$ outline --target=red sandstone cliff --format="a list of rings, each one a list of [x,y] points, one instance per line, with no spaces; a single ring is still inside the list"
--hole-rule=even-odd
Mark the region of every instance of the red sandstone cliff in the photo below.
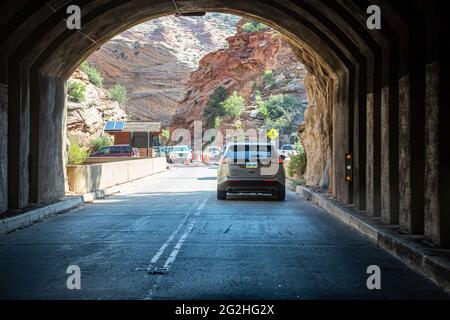
[[[202,115],[210,96],[217,87],[224,86],[230,95],[234,90],[245,98],[248,105],[246,111],[242,116],[244,123],[258,125],[258,120],[253,115],[256,107],[251,105],[250,99],[256,88],[263,88],[260,93],[264,96],[281,93],[290,93],[299,95],[302,99],[306,99],[306,94],[303,83],[306,72],[293,53],[289,45],[285,43],[279,33],[271,29],[247,33],[242,30],[241,26],[245,20],[241,20],[236,35],[227,38],[228,47],[205,55],[199,62],[199,68],[190,74],[185,97],[180,103],[174,116],[172,124],[172,128],[188,128],[193,125],[193,121],[202,119]],[[264,88],[262,75],[265,70],[272,70],[274,84],[269,88]]]

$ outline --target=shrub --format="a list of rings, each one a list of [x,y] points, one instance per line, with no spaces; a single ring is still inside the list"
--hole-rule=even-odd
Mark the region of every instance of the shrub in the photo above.
[[[297,155],[292,156],[289,161],[287,171],[288,169],[288,175],[291,177],[300,177],[304,175],[306,171],[307,163],[307,157],[306,152],[303,151]]]
[[[252,22],[246,22],[242,27],[242,29],[243,31],[248,33],[256,31],[255,30],[255,28]]]
[[[78,165],[83,164],[86,158],[89,157],[90,152],[81,147],[78,143],[72,142],[71,143],[68,152],[68,163],[72,165]]]
[[[224,113],[226,118],[230,119],[235,120],[239,119],[240,115],[241,115],[245,107],[245,101],[243,97],[238,95],[236,91],[234,91],[232,95],[228,97],[225,101],[221,103],[224,109]]]
[[[228,95],[226,89],[222,86],[220,86],[214,90],[209,99],[203,113],[203,116],[206,120],[206,124],[209,129],[215,126],[217,117],[221,117],[225,115],[224,110],[222,103],[227,99]]]
[[[103,135],[90,141],[91,151],[94,152],[98,151],[99,150],[103,147],[109,146],[113,145],[113,141],[110,135]]]
[[[258,107],[258,111],[264,118],[268,118],[269,116],[269,115],[266,103],[261,97],[260,95],[257,95],[255,99],[256,104]]]
[[[126,103],[127,99],[127,92],[125,87],[121,85],[117,84],[116,83],[109,91],[109,95],[112,100],[116,101],[122,106]]]
[[[69,81],[68,86],[68,99],[73,102],[81,102],[85,100],[86,87],[83,83],[75,81]]]
[[[87,61],[84,61],[79,67],[81,71],[85,73],[88,77],[90,82],[96,86],[98,87],[102,87],[103,83],[103,78],[99,71],[94,67],[90,65]]]
[[[266,86],[272,87],[274,85],[273,72],[273,71],[269,69],[270,70],[265,70],[262,75],[262,77],[263,85]]]
[[[249,33],[258,31],[270,29],[270,27],[262,23],[260,23],[253,21],[249,21],[243,24],[242,29],[245,32]]]

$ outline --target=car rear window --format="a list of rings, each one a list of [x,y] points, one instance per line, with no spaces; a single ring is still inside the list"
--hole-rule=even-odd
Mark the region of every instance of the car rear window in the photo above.
[[[273,157],[272,146],[270,145],[250,145],[230,145],[227,151],[226,156],[228,158],[234,159],[235,161],[240,160],[261,159],[267,159]]]
[[[288,145],[286,145],[282,147],[282,150],[293,150],[292,146]]]

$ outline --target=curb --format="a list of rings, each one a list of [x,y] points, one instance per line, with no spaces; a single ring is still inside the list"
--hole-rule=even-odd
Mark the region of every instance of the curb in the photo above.
[[[342,204],[325,195],[316,193],[305,187],[297,186],[296,193],[305,199],[315,204],[323,209],[329,214],[348,225],[397,258],[417,272],[428,278],[438,286],[450,293],[450,250],[431,248],[412,241],[418,237],[404,235],[399,232],[398,226],[389,226],[382,223],[371,217],[365,215],[348,206]]]
[[[74,209],[82,205],[84,201],[82,196],[73,196],[62,199],[61,201],[39,208],[35,209],[13,217],[7,218],[0,220],[0,233],[8,233],[18,229],[24,228],[31,225],[41,221],[51,216]]]

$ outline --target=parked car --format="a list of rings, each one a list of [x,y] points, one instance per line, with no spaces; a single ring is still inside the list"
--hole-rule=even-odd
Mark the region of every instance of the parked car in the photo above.
[[[294,155],[297,155],[297,151],[294,149],[293,145],[289,144],[284,144],[280,150],[279,149],[279,154],[285,157],[290,157]]]
[[[102,147],[102,148],[95,152],[90,155],[90,157],[140,157],[139,149],[138,148],[134,148],[128,145],[114,145],[112,146]]]
[[[285,198],[285,182],[286,178],[283,163],[284,157],[280,156],[275,148],[269,143],[258,143],[246,142],[229,144],[226,149],[222,158],[219,163],[217,183],[217,199],[226,201],[227,193],[270,193],[276,200],[283,201]]]
[[[193,157],[191,148],[187,146],[173,146],[173,147],[169,154],[169,161],[170,163],[179,162],[184,162],[189,161],[187,162],[192,162]]]
[[[221,148],[217,146],[209,146],[203,151],[202,156],[202,160],[203,162],[208,164],[213,163],[218,163],[218,162],[220,159],[222,154],[221,152]]]

